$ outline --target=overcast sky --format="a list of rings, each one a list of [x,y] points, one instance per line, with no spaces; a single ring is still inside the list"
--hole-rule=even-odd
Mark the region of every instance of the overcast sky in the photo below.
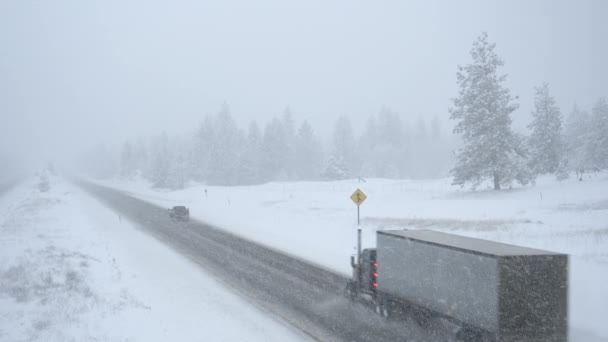
[[[367,117],[387,105],[407,120],[438,116],[447,128],[450,99],[456,95],[455,72],[458,64],[468,64],[470,46],[479,33],[486,30],[506,63],[503,71],[509,74],[508,83],[515,95],[520,95],[516,124],[524,128],[532,105],[533,87],[547,81],[563,112],[568,112],[575,101],[587,108],[600,96],[608,96],[608,1],[330,1],[326,0],[188,1],[184,0],[56,1],[0,0],[0,152],[17,151],[34,159],[55,159],[101,141],[109,142],[164,131],[171,134],[190,133],[206,114],[216,112],[225,101],[243,128],[253,118],[263,123],[289,105],[298,120],[307,119],[325,136],[337,115],[349,115],[358,129]]]

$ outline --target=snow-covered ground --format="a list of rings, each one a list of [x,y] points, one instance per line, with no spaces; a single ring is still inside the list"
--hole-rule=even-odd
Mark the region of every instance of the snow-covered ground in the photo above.
[[[146,181],[110,181],[102,184],[125,190],[142,199],[167,207],[179,204],[187,205],[194,217],[348,275],[350,274],[349,256],[355,252],[356,234],[356,207],[348,197],[359,187],[368,195],[367,201],[361,206],[362,228],[364,232],[364,245],[375,246],[375,231],[379,229],[427,228],[570,254],[570,318],[573,340],[585,340],[588,333],[608,339],[608,219],[608,173],[595,173],[580,182],[573,178],[560,183],[549,177],[539,179],[535,186],[497,192],[488,190],[475,192],[451,186],[449,179],[433,180],[392,180],[370,179],[363,183],[353,180],[333,182],[272,183],[258,186],[220,187],[191,184],[187,189],[175,191],[153,189]]]
[[[53,177],[50,192],[39,193],[34,179],[25,182],[0,196],[0,341],[239,341],[290,341],[309,340],[305,336],[247,303],[221,287],[214,278],[206,274],[198,267],[125,221],[74,186]]]

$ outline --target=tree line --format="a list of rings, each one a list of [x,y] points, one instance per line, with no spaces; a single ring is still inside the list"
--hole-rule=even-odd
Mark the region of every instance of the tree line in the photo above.
[[[361,133],[356,135],[348,116],[341,116],[334,123],[330,141],[322,141],[308,121],[296,122],[290,109],[261,126],[254,120],[245,128],[239,127],[226,104],[215,114],[204,117],[197,130],[188,134],[170,137],[166,133],[125,142],[120,148],[108,148],[101,145],[82,158],[82,162],[92,174],[103,177],[122,176],[130,179],[137,175],[149,180],[157,187],[182,188],[190,179],[212,185],[241,185],[258,184],[272,181],[335,180],[360,177],[401,178],[434,178],[451,174],[455,185],[477,187],[488,181],[497,190],[515,183],[523,185],[533,183],[538,175],[554,173],[559,180],[574,174],[581,180],[583,173],[608,168],[608,104],[604,98],[598,99],[590,111],[575,105],[565,120],[546,82],[536,88],[528,136],[513,131],[511,114],[518,110],[517,99],[505,85],[507,76],[498,71],[505,64],[495,51],[496,44],[489,41],[487,33],[483,33],[476,39],[470,52],[472,63],[457,68],[458,96],[453,99],[449,114],[455,124],[452,135],[444,135],[437,115],[429,123],[421,117],[416,123],[404,122],[399,115],[389,108],[384,108],[368,118]]]
[[[132,178],[137,175],[149,180],[157,187],[181,188],[191,180],[213,185],[242,185],[259,184],[272,181],[291,181],[338,180],[357,177],[408,178],[437,177],[446,175],[449,169],[452,143],[443,133],[437,116],[427,123],[422,117],[412,124],[402,121],[399,115],[388,108],[381,109],[378,114],[369,116],[361,134],[355,134],[351,121],[347,116],[341,116],[333,124],[333,129],[330,141],[323,141],[308,121],[296,122],[289,107],[280,115],[270,120],[262,127],[254,120],[244,129],[238,126],[226,103],[216,114],[206,116],[196,131],[180,136],[170,136],[164,133],[151,137],[128,141],[118,148],[109,148],[101,145],[83,157],[82,164],[87,166],[88,171],[99,177],[112,177],[116,175],[127,178]]]

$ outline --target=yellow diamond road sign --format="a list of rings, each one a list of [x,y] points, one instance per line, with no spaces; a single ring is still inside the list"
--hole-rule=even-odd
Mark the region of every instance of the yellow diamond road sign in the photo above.
[[[367,196],[359,189],[357,189],[350,197],[357,206],[359,206],[366,200]]]

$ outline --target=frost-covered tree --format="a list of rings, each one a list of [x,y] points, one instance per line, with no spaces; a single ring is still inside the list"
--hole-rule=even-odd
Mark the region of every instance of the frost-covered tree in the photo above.
[[[345,162],[343,158],[339,156],[331,156],[328,161],[326,166],[322,174],[322,177],[327,180],[342,180],[347,178],[349,173]]]
[[[171,152],[169,170],[168,172],[166,186],[171,189],[183,189],[187,180],[187,160],[185,152],[180,150],[176,150]]]
[[[347,116],[342,116],[337,119],[334,127],[332,143],[333,141],[333,147],[331,150],[331,155],[334,161],[342,167],[342,171],[344,171],[346,177],[357,175],[358,171],[357,164],[356,145],[351,123]]]
[[[149,162],[148,149],[143,139],[141,137],[136,140],[133,148],[135,161],[135,166],[138,173],[140,176],[144,172]]]
[[[378,163],[376,176],[387,178],[397,178],[403,175],[407,167],[406,135],[403,122],[398,114],[389,108],[382,108],[377,117],[377,140],[373,152]]]
[[[213,118],[212,116],[206,116],[204,120],[195,135],[194,144],[192,150],[191,173],[194,180],[203,181],[207,179],[210,170],[211,152],[214,147],[215,136],[215,132]]]
[[[262,136],[257,122],[252,121],[249,126],[246,140],[246,144],[240,158],[238,176],[239,184],[243,184],[247,185],[260,183],[262,180],[262,169],[261,171],[262,164],[261,160],[262,156],[261,150],[262,144]]]
[[[295,169],[296,175],[299,180],[313,180],[318,178],[321,172],[322,156],[322,149],[320,144],[314,133],[311,125],[306,121],[304,121],[298,130],[295,142]]]
[[[600,98],[593,107],[590,121],[589,142],[588,144],[590,160],[594,167],[599,169],[608,168],[608,104],[604,98]]]
[[[288,106],[284,111],[282,118],[281,117],[282,128],[285,146],[285,168],[284,170],[286,179],[295,179],[296,177],[298,164],[297,157],[295,153],[296,135],[296,126],[291,109]]]
[[[589,113],[580,109],[576,104],[568,117],[565,124],[565,133],[566,157],[567,169],[575,171],[579,176],[590,167],[589,145],[591,125],[591,122]]]
[[[371,115],[367,121],[363,132],[358,141],[358,150],[361,155],[361,166],[360,175],[364,177],[378,177],[381,167],[381,161],[378,155],[375,151],[379,142],[379,136],[377,124],[375,115]]]
[[[530,167],[532,171],[536,174],[555,173],[559,167],[563,152],[562,133],[562,124],[561,113],[554,98],[550,96],[548,84],[546,82],[541,86],[536,88],[535,103],[535,108],[532,114],[533,121],[527,126],[531,131],[531,136],[529,137]]]
[[[166,133],[164,133],[159,137],[158,137],[155,142],[153,147],[154,153],[150,168],[149,174],[149,178],[152,183],[154,187],[167,187],[169,174],[170,162],[169,158],[168,141],[168,137]]]
[[[280,119],[274,118],[271,122],[266,125],[262,143],[262,173],[264,181],[268,181],[282,179],[286,179],[287,175],[286,167],[289,150],[287,144],[283,125]]]
[[[530,180],[530,175],[525,166],[525,151],[518,136],[513,133],[511,127],[511,113],[517,109],[518,105],[514,103],[514,98],[503,84],[507,75],[498,75],[498,68],[504,64],[495,51],[495,44],[489,42],[487,34],[483,33],[474,43],[470,52],[473,62],[465,66],[458,66],[457,81],[460,89],[458,97],[453,99],[453,106],[450,110],[451,119],[458,121],[453,132],[462,135],[463,147],[458,151],[456,164],[452,171],[453,183],[461,186],[470,182],[474,188],[486,179],[492,179],[495,191],[515,180],[522,184],[527,184]]]
[[[215,117],[214,124],[214,139],[210,149],[207,180],[208,184],[229,185],[234,185],[237,181],[237,170],[241,147],[241,143],[243,140],[242,134],[231,115],[228,106],[224,105],[220,111]]]

